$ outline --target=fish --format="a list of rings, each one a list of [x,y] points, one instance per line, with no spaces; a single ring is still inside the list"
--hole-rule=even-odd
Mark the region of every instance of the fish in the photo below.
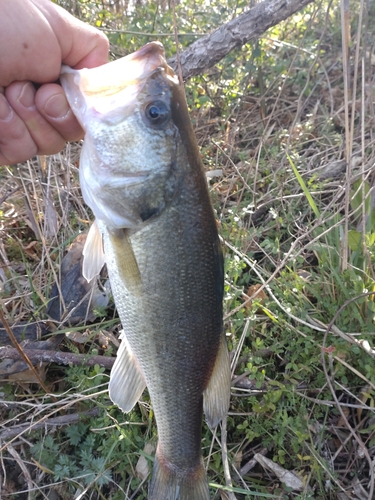
[[[122,325],[121,342],[110,377],[109,396],[124,412],[130,412],[147,386],[157,426],[158,441],[148,495],[148,500],[210,500],[210,493],[202,456],[201,441],[203,412],[210,428],[215,428],[227,415],[230,399],[230,360],[223,327],[223,256],[215,218],[202,162],[190,119],[184,90],[175,74],[166,62],[164,48],[160,42],[151,42],[132,54],[97,68],[76,70],[63,66],[60,79],[70,105],[85,132],[80,162],[80,181],[83,198],[96,216],[85,245],[83,272],[87,280],[93,279],[106,262],[114,299]]]

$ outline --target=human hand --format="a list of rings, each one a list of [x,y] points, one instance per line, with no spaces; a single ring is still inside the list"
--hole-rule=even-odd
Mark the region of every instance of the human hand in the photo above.
[[[8,165],[23,161],[35,155],[52,154],[59,152],[63,148],[66,141],[78,140],[83,137],[83,132],[71,110],[61,86],[55,82],[59,77],[62,63],[77,69],[85,67],[91,68],[107,63],[109,42],[103,33],[71,16],[68,12],[48,0],[0,0],[0,165]],[[33,84],[40,84],[37,89]]]

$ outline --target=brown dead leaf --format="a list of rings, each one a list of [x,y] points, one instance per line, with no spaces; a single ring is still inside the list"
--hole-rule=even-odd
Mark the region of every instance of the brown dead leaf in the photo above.
[[[233,460],[233,464],[235,468],[239,470],[241,466],[243,454],[241,450],[240,450],[234,455]]]
[[[38,251],[40,248],[40,242],[33,240],[35,241],[32,241],[25,247],[23,249],[28,256],[35,260],[39,261],[40,259],[40,257],[38,255]]]
[[[3,497],[1,497],[5,500],[8,499],[15,498],[14,495],[18,493],[19,489],[19,485],[17,486],[15,482],[11,479],[8,476],[7,479],[2,489],[2,493]]]
[[[365,404],[369,398],[370,400],[371,398],[371,388],[367,383],[361,390],[359,397],[362,403]],[[363,410],[362,408],[357,408],[357,417],[359,422],[361,419],[362,414]]]
[[[338,428],[339,427],[346,427],[346,424],[344,419],[341,415],[337,423]],[[344,406],[343,411],[343,412],[346,418],[350,417],[349,416],[349,408],[345,408]]]
[[[252,285],[248,288],[247,293],[246,292],[247,297],[252,297],[259,289],[263,285],[259,284],[254,284],[256,285]],[[266,293],[263,288],[257,295],[255,299],[258,302],[263,305],[265,301],[268,297]],[[245,304],[245,308],[250,309],[251,309],[253,304],[253,300],[251,300]],[[262,313],[262,309],[259,308],[256,312],[258,313]]]
[[[105,333],[107,332],[99,331],[97,335],[97,340],[99,344],[103,349],[107,349],[109,345],[110,340],[107,334]]]
[[[220,499],[223,500],[229,500],[229,494],[226,492],[222,490],[219,490],[220,495]]]
[[[22,383],[27,384],[39,384],[41,379],[44,383],[46,380],[46,372],[45,368],[48,363],[39,363],[35,368],[39,376],[39,380],[33,371],[29,367],[25,370],[9,374],[8,380],[12,382]],[[10,360],[8,361],[12,361],[12,367],[14,371],[16,369],[15,364],[20,363],[24,364],[24,361],[18,361]]]
[[[300,491],[304,490],[305,486],[302,480],[298,475],[291,471],[287,470],[278,464],[264,456],[258,453],[254,455],[254,458],[262,467],[271,471],[277,476],[280,481],[293,490]]]
[[[82,332],[78,331],[67,332],[65,333],[66,337],[70,339],[72,341],[79,344],[84,344],[90,340],[92,339],[92,334],[89,329],[86,329],[86,330]]]
[[[149,463],[145,456],[141,455],[138,460],[136,467],[136,471],[137,475],[141,480],[145,480],[148,476],[150,472]],[[143,452],[148,455],[152,455],[154,453],[155,449],[154,445],[150,443],[146,443]]]

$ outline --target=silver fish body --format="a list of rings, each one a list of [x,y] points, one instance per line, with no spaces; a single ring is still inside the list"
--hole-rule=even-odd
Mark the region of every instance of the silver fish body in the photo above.
[[[206,500],[210,498],[201,452],[201,429],[203,408],[209,425],[214,428],[225,417],[229,405],[230,383],[229,358],[222,328],[223,262],[216,224],[198,149],[188,114],[184,93],[171,69],[167,66],[161,44],[151,43],[116,64],[125,82],[114,89],[109,82],[93,83],[90,74],[101,69],[80,71],[63,70],[62,82],[73,109],[86,131],[85,143],[81,161],[81,181],[84,197],[96,216],[96,225],[104,241],[104,252],[112,289],[124,332],[109,386],[110,398],[125,411],[131,410],[147,384],[158,428],[158,444],[149,494],[149,500]],[[89,278],[97,272],[103,260],[97,247],[101,238],[94,235],[89,240],[85,253]]]

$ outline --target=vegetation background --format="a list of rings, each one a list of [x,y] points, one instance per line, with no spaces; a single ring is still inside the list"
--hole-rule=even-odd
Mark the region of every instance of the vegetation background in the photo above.
[[[225,327],[232,358],[232,399],[227,425],[212,432],[204,426],[202,444],[213,499],[372,499],[374,490],[375,431],[374,270],[375,253],[374,132],[375,1],[318,0],[264,34],[259,40],[231,53],[207,72],[186,82],[187,99],[208,178],[225,251]],[[156,428],[147,392],[136,409],[126,416],[110,403],[107,392],[108,368],[84,365],[38,365],[39,374],[51,394],[46,394],[26,370],[22,375],[8,375],[2,364],[0,395],[0,497],[4,499],[97,500],[147,499],[147,477],[156,440]],[[39,325],[46,321],[52,286],[58,279],[62,259],[74,238],[89,227],[90,213],[82,202],[78,182],[79,144],[69,144],[61,154],[0,169],[0,305],[11,326],[23,322]],[[161,39],[169,57],[175,53],[172,4],[167,2],[62,0],[57,2],[81,19],[103,30],[110,38],[112,59],[130,53],[152,40]],[[59,349],[73,353],[111,357],[116,353],[119,322],[112,303],[107,307],[95,307],[92,320],[73,325],[66,319],[54,326],[56,331],[68,334]],[[182,0],[175,5],[180,50],[256,3],[242,0]]]

